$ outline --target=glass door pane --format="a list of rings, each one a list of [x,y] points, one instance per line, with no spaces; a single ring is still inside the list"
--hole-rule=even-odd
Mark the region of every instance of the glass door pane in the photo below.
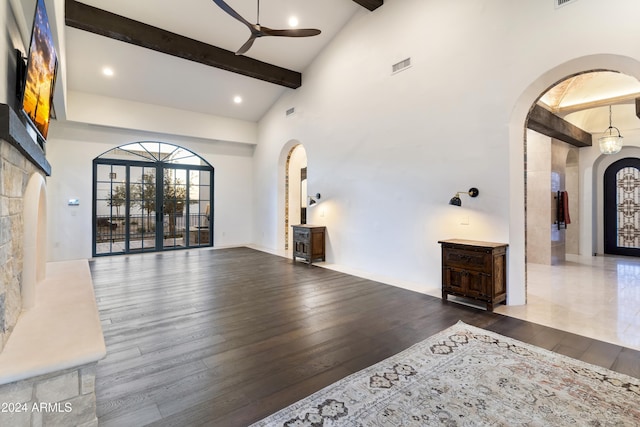
[[[631,248],[636,249],[640,248],[640,170],[634,167],[626,167],[619,170],[616,176],[617,200],[616,198],[617,212],[617,246],[620,248]]]
[[[95,254],[123,253],[125,249],[125,232],[124,227],[126,192],[126,167],[117,165],[104,165],[98,164],[96,170],[95,218],[94,236],[95,240]]]
[[[188,217],[186,214],[186,207],[188,202],[187,181],[187,169],[165,168],[163,174],[163,192],[162,196],[163,204],[163,220],[162,224],[163,228],[163,247],[168,248],[187,247],[186,234],[189,227]]]
[[[209,246],[212,236],[212,227],[210,226],[213,222],[212,214],[211,195],[211,172],[202,170],[191,170],[189,173],[189,185],[187,210],[188,208],[189,228],[188,243],[189,247]]]
[[[155,167],[146,167],[130,166],[130,197],[128,207],[129,228],[128,245],[128,252],[151,251],[156,249],[156,223],[157,219],[156,210],[156,177],[157,173]]]

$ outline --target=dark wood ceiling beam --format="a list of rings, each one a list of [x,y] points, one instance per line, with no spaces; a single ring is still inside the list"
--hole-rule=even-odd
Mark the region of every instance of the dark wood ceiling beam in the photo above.
[[[379,7],[383,5],[384,0],[352,0],[355,2],[371,11],[373,11]]]
[[[592,146],[592,135],[561,118],[544,108],[536,104],[533,109],[529,114],[527,125],[528,128],[547,136],[557,139],[577,147],[585,147]]]
[[[279,85],[295,89],[301,86],[302,77],[300,73],[260,61],[189,38],[84,4],[74,0],[65,0],[65,21],[68,26],[178,57]]]

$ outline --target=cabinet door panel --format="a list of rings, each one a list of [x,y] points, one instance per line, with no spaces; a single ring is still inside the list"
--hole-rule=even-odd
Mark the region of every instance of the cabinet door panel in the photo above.
[[[471,271],[467,273],[468,278],[467,285],[468,286],[466,292],[471,297],[483,299],[487,299],[490,295],[490,288],[491,286],[490,281],[490,277],[486,274]]]
[[[464,270],[460,270],[448,268],[443,269],[443,280],[445,288],[450,291],[456,293],[465,293],[467,288],[467,275]]]

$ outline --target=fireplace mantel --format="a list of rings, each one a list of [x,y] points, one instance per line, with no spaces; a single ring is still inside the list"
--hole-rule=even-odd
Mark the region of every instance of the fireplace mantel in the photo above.
[[[28,159],[48,176],[51,174],[51,167],[40,147],[34,141],[27,131],[26,127],[12,108],[6,104],[0,104],[0,139],[7,141],[14,146]]]

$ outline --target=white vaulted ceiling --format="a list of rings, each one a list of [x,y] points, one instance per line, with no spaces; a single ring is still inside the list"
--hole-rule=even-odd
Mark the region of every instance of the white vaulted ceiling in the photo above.
[[[88,93],[255,122],[260,119],[282,93],[291,89],[197,63],[66,26],[66,52],[67,90]],[[369,12],[351,0],[260,0],[260,23],[273,28],[289,28],[288,19],[294,14],[299,20],[298,28],[318,28],[323,32],[319,36],[304,38],[266,37],[258,39],[245,56],[301,73],[356,12]],[[234,52],[249,38],[249,31],[244,25],[225,13],[211,0],[79,0],[82,3],[215,46]],[[256,20],[256,0],[226,0],[229,5],[252,23]],[[107,66],[113,69],[114,75],[108,79],[102,73],[102,69]],[[233,97],[242,96],[242,104],[234,104]]]
[[[64,25],[63,72],[58,76],[66,79],[63,85],[66,91],[86,93],[253,122],[257,122],[284,92],[295,90],[137,46],[82,30]],[[302,73],[303,86],[305,70],[347,23],[358,14],[372,13],[353,0],[260,0],[260,23],[273,28],[289,28],[288,21],[293,14],[299,19],[298,28],[317,28],[322,30],[322,35],[306,38],[260,37],[244,56]],[[541,98],[540,103],[561,117],[590,133],[601,133],[608,125],[608,105],[613,104],[613,124],[621,128],[640,128],[640,120],[635,115],[634,97],[640,94],[640,83],[634,78],[614,72],[594,72],[575,76],[561,82]],[[249,29],[223,11],[211,0],[76,0],[82,3],[230,51],[235,52],[249,37]],[[250,22],[255,22],[257,0],[224,0]],[[25,22],[30,24],[36,0],[9,0],[23,5]],[[104,67],[112,68],[115,75],[109,78],[101,73]],[[243,97],[240,105],[232,102],[235,96]],[[45,0],[49,6],[53,1],[64,4],[65,0]]]

